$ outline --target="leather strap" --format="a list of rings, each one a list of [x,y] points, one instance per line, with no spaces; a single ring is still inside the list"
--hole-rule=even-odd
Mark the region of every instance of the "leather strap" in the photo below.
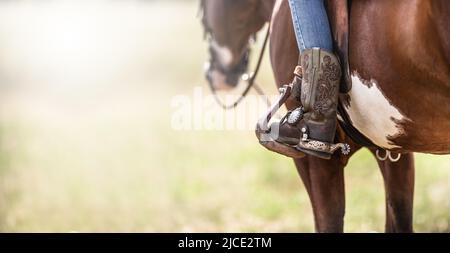
[[[342,120],[337,120],[344,131],[353,141],[361,146],[366,147],[377,147],[373,142],[366,137],[353,126],[347,114],[343,108],[343,107],[342,103],[338,103],[338,115],[341,116]]]

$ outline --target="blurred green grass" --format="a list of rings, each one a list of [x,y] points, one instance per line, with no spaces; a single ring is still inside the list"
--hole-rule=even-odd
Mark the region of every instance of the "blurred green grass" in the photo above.
[[[313,218],[308,196],[290,159],[284,158],[266,151],[260,147],[251,131],[173,131],[170,126],[172,109],[169,102],[175,94],[191,94],[193,86],[205,85],[202,74],[202,62],[208,57],[199,20],[195,18],[197,7],[197,1],[159,1],[138,4],[138,9],[124,9],[141,28],[129,32],[140,41],[137,53],[140,57],[122,64],[127,71],[117,69],[119,73],[110,80],[89,85],[75,85],[58,89],[41,83],[17,86],[1,86],[0,99],[0,232],[66,232],[70,231],[105,232],[297,232],[313,232]],[[347,205],[345,227],[346,232],[384,231],[384,191],[381,175],[372,156],[363,149],[352,158],[346,170]],[[449,232],[450,212],[450,171],[447,165],[449,161],[446,156],[416,155],[415,229],[419,232]],[[275,91],[267,58],[260,79],[266,91]],[[125,28],[116,32],[127,32]]]

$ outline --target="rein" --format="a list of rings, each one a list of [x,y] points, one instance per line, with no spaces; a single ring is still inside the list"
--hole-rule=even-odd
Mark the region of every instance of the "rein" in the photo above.
[[[215,100],[220,107],[225,110],[229,110],[234,109],[245,99],[249,92],[252,88],[260,95],[266,97],[266,103],[270,108],[270,102],[269,100],[260,87],[255,81],[260,69],[262,62],[267,46],[270,35],[270,21],[269,21],[264,41],[261,49],[256,67],[254,71],[250,73],[251,74],[246,73],[242,75],[241,80],[246,81],[247,85],[246,89],[242,92],[239,98],[233,103],[228,105],[223,102],[219,97],[215,88],[211,82],[208,82],[210,88]]]

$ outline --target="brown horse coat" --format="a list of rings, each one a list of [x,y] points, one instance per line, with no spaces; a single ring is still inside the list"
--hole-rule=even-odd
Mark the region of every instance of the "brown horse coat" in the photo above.
[[[349,20],[340,20],[338,16],[331,15],[331,23],[348,22],[349,36],[348,73],[352,80],[352,89],[341,101],[353,125],[374,143],[383,148],[404,152],[397,164],[388,160],[378,162],[383,176],[386,194],[386,232],[411,232],[414,185],[414,161],[412,152],[424,152],[444,154],[450,153],[450,75],[449,71],[450,61],[450,27],[450,1],[442,0],[353,0],[351,6]],[[310,156],[294,160],[310,198],[314,215],[316,232],[343,232],[345,205],[344,168],[350,156],[335,154],[330,161]],[[289,83],[293,77],[292,71],[297,64],[298,53],[288,2],[284,0],[278,0],[272,9],[271,58],[275,79],[278,85]],[[273,0],[242,0],[238,2],[223,0],[207,0],[216,7],[230,4],[229,14],[240,13],[242,21],[249,18],[248,22],[233,23],[231,19],[225,19],[215,23],[218,27],[210,27],[217,32],[239,27],[243,24],[249,24],[244,33],[226,33],[235,37],[240,36],[244,42],[256,28],[250,20],[260,20],[263,16],[267,22]],[[361,147],[353,142],[342,130],[338,129],[337,140],[351,144],[353,153]],[[345,8],[345,0],[329,0],[330,8]],[[216,54],[228,47],[230,51],[241,48],[224,42],[220,50],[216,50]],[[287,107],[291,109],[299,105],[292,101],[287,101]],[[346,42],[346,37],[336,37],[338,45]],[[231,3],[245,4],[248,8],[239,8]],[[239,54],[234,54],[234,59],[240,59]],[[216,19],[212,14],[209,19]],[[258,22],[258,27],[264,25]],[[345,54],[345,50],[338,53]]]
[[[445,0],[426,1],[422,0],[378,0],[376,1],[353,1],[350,18],[350,65],[354,88],[350,93],[350,100],[346,109],[354,125],[362,132],[380,146],[399,150],[403,152],[418,152],[442,154],[450,154],[450,15],[450,2]]]
[[[417,152],[443,154],[450,154],[450,25],[450,2],[444,0],[428,1],[419,0],[413,1],[408,0],[392,1],[387,0],[369,1],[358,0],[352,1],[350,19],[345,15],[337,15],[347,10],[347,0],[329,1],[330,19],[333,27],[337,51],[343,61],[344,72],[352,79],[346,83],[353,83],[353,89],[341,101],[352,125],[379,147],[400,152]],[[272,57],[276,51],[279,57],[283,57],[290,66],[295,65],[297,56],[289,52],[298,52],[292,40],[293,32],[286,17],[283,22],[274,22],[272,40],[275,45],[288,47],[284,56],[280,56],[280,50],[276,46],[272,48]],[[288,7],[282,7],[283,3],[278,1],[274,15],[289,16]],[[275,76],[293,76],[288,74],[275,71]],[[276,43],[279,38],[285,39],[285,43]],[[284,37],[277,36],[282,33]],[[293,67],[285,67],[289,70]]]

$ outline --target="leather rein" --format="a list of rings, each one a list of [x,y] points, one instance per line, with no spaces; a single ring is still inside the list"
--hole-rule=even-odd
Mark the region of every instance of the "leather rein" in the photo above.
[[[225,110],[229,110],[234,109],[243,101],[248,94],[252,88],[260,95],[266,97],[266,103],[270,108],[270,102],[269,100],[260,87],[256,82],[256,78],[260,70],[269,39],[270,35],[270,21],[269,21],[264,41],[260,51],[258,59],[257,64],[254,71],[249,73],[244,73],[241,78],[241,80],[247,82],[247,86],[241,94],[239,98],[233,103],[229,104],[225,104],[219,97],[216,89],[213,85],[212,82],[208,82],[211,91],[213,95],[215,100],[220,107]]]
[[[256,82],[256,78],[260,70],[262,63],[263,58],[266,50],[270,35],[270,28],[271,20],[269,20],[267,29],[264,41],[261,49],[259,55],[258,59],[257,64],[254,71],[249,73],[245,73],[241,75],[241,80],[247,82],[247,86],[236,101],[230,104],[226,104],[220,99],[216,89],[210,81],[208,82],[211,92],[213,95],[215,100],[220,107],[225,110],[230,110],[234,109],[243,101],[250,91],[253,88],[259,95],[264,96],[268,107],[270,107],[270,101]],[[200,0],[200,6],[198,16],[203,14],[202,21],[204,32],[204,37],[206,40],[207,34],[211,34],[211,30],[207,25],[204,13],[205,9],[204,7],[205,3],[205,0]]]

